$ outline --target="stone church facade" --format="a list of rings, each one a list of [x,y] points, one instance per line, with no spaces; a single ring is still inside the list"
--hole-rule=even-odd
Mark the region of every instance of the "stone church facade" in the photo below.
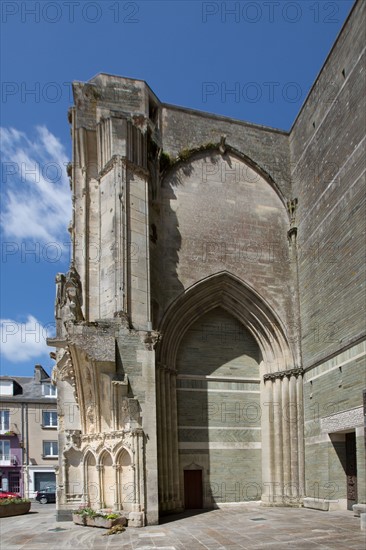
[[[69,172],[74,214],[70,227],[74,259],[68,273],[57,275],[56,315],[57,336],[49,343],[57,348],[53,377],[58,387],[59,419],[58,519],[66,519],[79,504],[125,511],[132,526],[158,523],[159,515],[189,508],[209,508],[235,502],[260,501],[265,505],[350,508],[355,503],[366,503],[364,408],[366,338],[364,302],[364,187],[365,73],[364,52],[365,2],[357,2],[289,132],[162,103],[145,82],[101,73],[87,83],[74,83],[74,106],[69,112],[73,149]]]

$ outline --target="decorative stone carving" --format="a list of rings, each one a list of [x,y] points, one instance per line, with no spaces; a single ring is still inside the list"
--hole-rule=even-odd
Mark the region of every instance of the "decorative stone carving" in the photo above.
[[[155,348],[159,341],[161,334],[157,331],[150,331],[146,333],[144,333],[143,341],[145,346],[147,350],[151,351]]]
[[[221,137],[219,145],[219,152],[223,155],[225,154],[227,149],[226,142],[226,135],[222,136]]]
[[[64,332],[64,323],[69,320],[76,321],[83,321],[84,317],[82,311],[82,291],[80,278],[73,263],[71,263],[69,272],[65,275],[61,273],[56,274],[56,286],[55,312],[57,335],[58,337],[62,336]]]
[[[288,201],[287,202],[287,208],[290,215],[290,228],[288,232],[288,237],[290,240],[297,235],[296,217],[296,213],[298,201],[297,197]]]
[[[263,376],[264,380],[264,381],[269,380],[283,379],[285,377],[290,378],[291,376],[295,376],[296,378],[303,375],[304,373],[304,369],[302,368],[293,368],[295,369],[291,369],[284,371],[280,371],[272,373],[268,373]]]
[[[80,449],[81,445],[81,431],[79,430],[65,430],[66,440],[66,445],[64,451],[65,452],[73,448],[76,450]]]
[[[82,307],[82,291],[80,277],[73,263],[71,263],[70,269],[68,273],[66,274],[64,286],[65,290],[65,294],[68,301],[69,310],[71,319],[77,321],[83,321],[84,318],[81,307]]]

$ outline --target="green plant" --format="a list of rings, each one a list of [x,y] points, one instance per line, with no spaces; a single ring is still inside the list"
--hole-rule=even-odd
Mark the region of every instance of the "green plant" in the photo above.
[[[120,513],[113,513],[112,511],[104,512],[98,512],[95,510],[89,507],[81,507],[78,509],[73,511],[73,514],[80,515],[84,517],[94,518],[99,517],[111,520],[116,519],[120,517]]]
[[[104,534],[101,536],[106,536],[110,535],[119,534],[125,531],[125,527],[124,527],[120,525],[116,525],[110,529]]]
[[[114,519],[118,519],[116,518],[120,517],[120,514],[116,513],[110,513],[104,517],[107,517],[105,518],[110,520]]]
[[[74,514],[81,515],[81,516],[93,518],[97,516],[101,516],[96,511],[89,507],[82,507],[77,510],[73,511]]]
[[[0,505],[4,505],[17,504],[23,503],[30,502],[30,499],[25,498],[11,497],[9,498],[0,499]]]
[[[170,155],[164,152],[162,152],[160,156],[160,171],[163,172],[166,170],[168,170],[174,163],[174,159],[171,158]]]

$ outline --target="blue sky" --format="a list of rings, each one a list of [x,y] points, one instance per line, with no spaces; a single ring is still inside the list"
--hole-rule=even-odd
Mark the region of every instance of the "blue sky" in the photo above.
[[[66,115],[72,100],[70,83],[75,80],[86,81],[101,71],[145,80],[162,101],[288,130],[291,126],[353,4],[353,0],[288,1],[274,0],[230,2],[172,1],[108,1],[96,2],[79,0],[37,1],[2,1],[1,5],[1,151],[2,155],[1,190],[2,209],[1,308],[1,375],[32,375],[34,364],[39,363],[49,370],[53,367],[44,338],[52,335],[54,323],[55,274],[67,271],[69,262],[69,242],[67,226],[71,217],[71,204],[65,166],[71,157],[70,133]]]

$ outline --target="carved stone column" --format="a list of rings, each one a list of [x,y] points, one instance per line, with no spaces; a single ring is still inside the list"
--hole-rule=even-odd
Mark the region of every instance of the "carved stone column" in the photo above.
[[[297,497],[298,487],[298,466],[299,468],[298,459],[298,444],[297,423],[298,423],[297,414],[296,380],[295,376],[291,375],[289,381],[289,410],[287,416],[290,418],[288,419],[290,432],[291,458],[291,471],[290,486],[285,494],[291,498]]]
[[[98,508],[102,508],[104,504],[104,495],[103,478],[103,474],[104,466],[102,465],[96,465],[96,468],[98,476],[98,495],[97,506]]]
[[[115,483],[114,504],[112,509],[116,511],[121,509],[122,507],[121,503],[120,486],[120,479],[121,465],[119,464],[113,464]]]
[[[162,486],[162,509],[163,511],[167,510],[168,494],[169,489],[168,486],[168,455],[167,432],[168,427],[167,423],[167,419],[166,386],[166,382],[165,369],[162,369],[160,375],[161,373],[161,385],[162,423],[161,440],[162,462],[161,460],[162,478],[163,483]]]
[[[177,405],[176,382],[177,371],[172,371],[170,379],[171,383],[170,387],[171,393],[171,413],[172,435],[172,455],[173,487],[173,501],[174,509],[181,509],[182,507],[180,484],[179,459],[178,446],[178,424]]]
[[[158,472],[158,490],[159,506],[163,501],[163,481],[162,462],[163,458],[162,445],[163,432],[162,421],[162,416],[163,412],[162,405],[161,380],[161,369],[159,365],[157,365],[156,372],[156,380],[157,420],[157,431],[158,435],[157,442]]]
[[[261,422],[262,444],[262,497],[261,499],[264,504],[269,504],[271,500],[271,490],[270,483],[273,478],[273,473],[274,464],[272,464],[272,455],[271,451],[272,443],[271,439],[273,423],[273,403],[272,384],[271,380],[264,380],[261,384],[261,400],[262,418]]]
[[[289,381],[288,377],[284,377],[282,381],[282,409],[283,443],[283,480],[285,492],[289,486],[291,479],[291,474],[290,470],[291,466],[291,453],[290,434],[290,430],[288,429],[289,417]]]
[[[277,505],[299,505],[299,499],[303,496],[304,484],[303,418],[302,409],[302,369],[298,368],[264,375],[266,397],[273,406],[273,422],[269,421],[270,433],[270,466],[266,470],[270,475],[269,492],[264,492],[262,502]]]
[[[273,427],[274,433],[273,448],[275,471],[275,483],[273,492],[275,496],[275,502],[281,501],[283,496],[283,458],[282,417],[281,385],[281,381],[278,377],[274,382],[273,392],[274,396],[273,402],[274,406],[274,422]]]
[[[170,371],[166,369],[165,374],[165,382],[166,408],[165,412],[167,421],[167,466],[168,488],[168,501],[167,505],[169,510],[174,509],[173,500],[174,496],[173,479],[173,450],[172,446],[173,430],[171,414],[171,392],[170,375]]]
[[[68,485],[67,466],[67,460],[64,456],[62,459],[62,475],[64,490],[63,495],[64,493],[64,503],[68,502],[67,501]]]
[[[301,372],[297,376],[296,385],[297,403],[298,421],[297,425],[298,433],[298,451],[299,485],[299,498],[305,495],[305,462],[304,439],[304,417],[303,394],[303,376]]]

